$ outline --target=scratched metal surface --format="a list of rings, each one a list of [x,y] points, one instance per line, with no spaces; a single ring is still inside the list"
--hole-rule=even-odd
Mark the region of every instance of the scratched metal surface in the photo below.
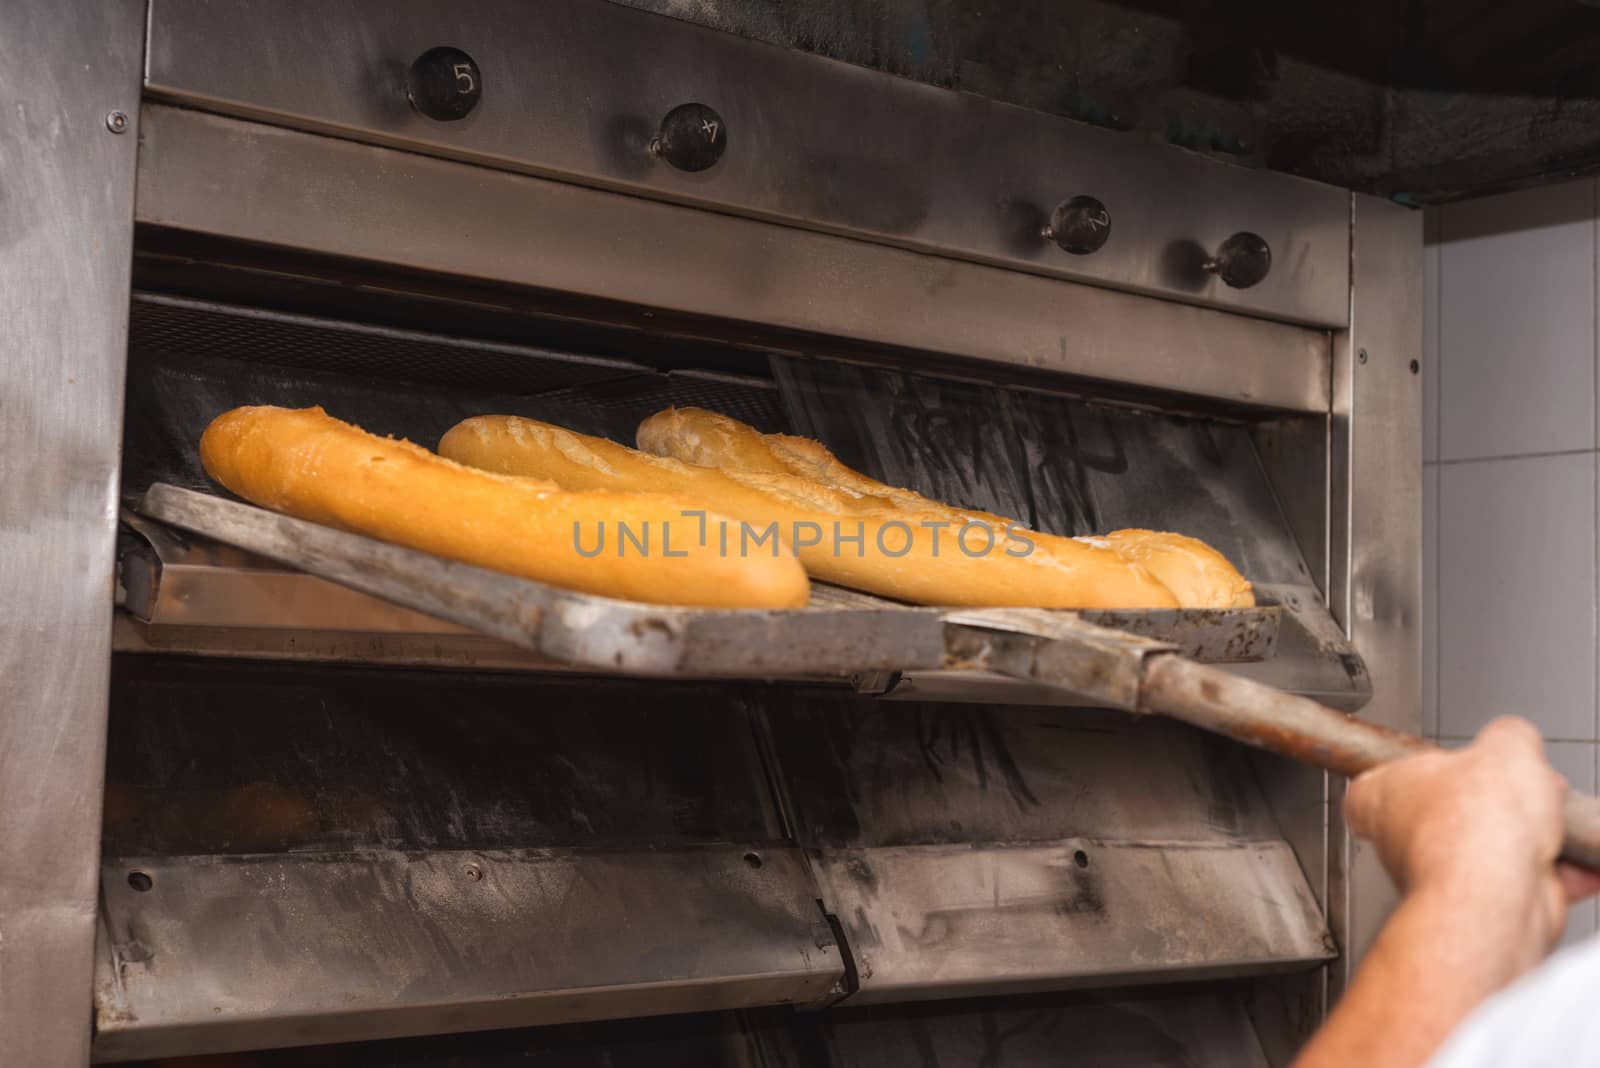
[[[715,849],[626,853],[537,851],[128,858],[106,864],[101,890],[104,955],[96,974],[96,1049],[103,1060],[176,1054],[189,1050],[200,1032],[214,1051],[335,1041],[368,1035],[423,1034],[786,1003],[811,1004],[825,999],[844,973],[832,932],[819,912],[798,851],[736,844]]]
[[[88,1055],[92,1018],[87,992],[95,935],[97,822],[104,751],[111,592],[114,581],[115,503],[131,250],[145,3],[133,0],[86,3],[8,0],[0,5],[0,370],[0,583],[8,609],[0,625],[0,1061],[16,1065],[81,1065]]]
[[[895,371],[829,362],[773,357],[774,372],[793,431],[819,439],[848,464],[891,484],[906,486],[940,500],[1019,518],[1037,530],[1081,536],[1130,526],[1175,530],[1208,541],[1257,583],[1305,583],[1309,574],[1271,491],[1245,426],[1093,404],[1062,396],[910,375]]]
[[[829,851],[816,865],[824,899],[839,917],[862,985],[848,1002],[855,1005],[1028,991],[1074,989],[1303,971],[1336,955],[1317,904],[1290,847],[1281,840],[1242,844],[1224,840],[1175,847],[1172,843],[1107,841],[1100,836],[1002,848],[985,843]]]
[[[774,692],[763,701],[764,721],[784,786],[785,805],[800,843],[812,851],[824,902],[840,918],[861,982],[853,1003],[967,996],[980,992],[1060,990],[1079,986],[1268,973],[1310,967],[1333,952],[1315,898],[1252,776],[1241,748],[1174,723],[1085,710],[1068,716],[1047,709],[949,704],[824,703]]]
[[[806,865],[784,834],[754,743],[747,693],[722,687],[448,676],[412,672],[188,663],[134,656],[115,663],[101,890],[104,918],[96,981],[97,1057],[115,1059],[822,1000],[844,974]]]
[[[1085,710],[1068,714],[1045,708],[976,705],[821,701],[805,690],[779,690],[765,694],[763,700],[798,833],[806,844],[829,848],[860,848],[977,842],[1019,844],[1083,837],[1171,842],[1260,841],[1278,838],[1276,827],[1253,782],[1243,748],[1164,720]]]

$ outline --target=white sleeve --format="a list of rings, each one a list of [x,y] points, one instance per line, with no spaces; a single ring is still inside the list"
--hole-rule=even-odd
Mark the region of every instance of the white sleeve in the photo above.
[[[1429,1063],[1428,1068],[1552,1068],[1600,1064],[1600,938],[1590,938],[1561,952],[1482,1005],[1463,1023]]]

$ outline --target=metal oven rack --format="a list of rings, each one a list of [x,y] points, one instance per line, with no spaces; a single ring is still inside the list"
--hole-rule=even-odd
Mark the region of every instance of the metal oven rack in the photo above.
[[[910,606],[818,583],[807,613],[772,613],[761,626],[749,613],[655,609],[543,588],[296,521],[208,495],[158,483],[124,517],[115,644],[120,650],[235,658],[281,658],[507,671],[596,671],[683,677],[744,677],[847,680],[859,691],[886,698],[1095,705],[1093,697],[956,663],[943,631],[951,612]],[[1250,609],[1072,613],[1086,623],[1162,643],[1201,663],[1221,664],[1337,708],[1356,711],[1372,696],[1364,665],[1312,596],[1293,586],[1262,589],[1263,605]],[[1009,613],[994,611],[960,615],[974,625],[1003,623]],[[356,568],[350,560],[371,558],[371,568]],[[1027,626],[1031,614],[1011,612]]]

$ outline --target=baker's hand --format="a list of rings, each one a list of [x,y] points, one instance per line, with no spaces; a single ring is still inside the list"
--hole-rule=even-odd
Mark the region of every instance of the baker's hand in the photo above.
[[[1541,737],[1531,723],[1504,717],[1486,726],[1471,745],[1459,751],[1423,754],[1374,769],[1352,781],[1345,797],[1345,819],[1352,832],[1373,842],[1386,869],[1405,892],[1434,891],[1463,897],[1525,932],[1517,949],[1519,970],[1532,965],[1560,939],[1569,904],[1600,891],[1600,876],[1557,862],[1563,831],[1562,806],[1567,784],[1545,761]]]

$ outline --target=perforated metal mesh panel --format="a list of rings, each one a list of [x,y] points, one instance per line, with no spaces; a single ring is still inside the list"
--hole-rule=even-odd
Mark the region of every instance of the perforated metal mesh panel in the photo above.
[[[576,384],[647,372],[645,366],[611,358],[583,356],[526,346],[496,343],[143,293],[132,301],[129,344],[135,350],[263,363],[287,368],[508,393],[540,393]]]

